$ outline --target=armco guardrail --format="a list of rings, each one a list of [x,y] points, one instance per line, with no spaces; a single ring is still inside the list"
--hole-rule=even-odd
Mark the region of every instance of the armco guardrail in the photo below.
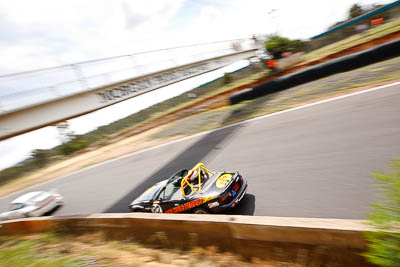
[[[240,102],[276,92],[322,78],[335,74],[352,70],[358,68],[381,61],[400,56],[400,39],[398,39],[360,52],[345,56],[293,73],[280,78],[275,79],[268,82],[245,91],[240,92],[230,95],[230,104],[235,104]]]
[[[168,247],[178,247],[186,250],[196,246],[216,246],[222,250],[238,254],[248,258],[255,257],[266,260],[294,263],[304,266],[320,266],[324,264],[334,263],[339,266],[369,266],[359,254],[365,249],[365,241],[362,236],[362,232],[370,230],[362,221],[356,220],[267,217],[212,215],[160,214],[98,214],[86,216],[60,217],[46,217],[4,222],[0,225],[0,235],[9,235],[35,233],[45,231],[54,231],[66,234],[103,233],[106,238],[116,240],[131,240]]]

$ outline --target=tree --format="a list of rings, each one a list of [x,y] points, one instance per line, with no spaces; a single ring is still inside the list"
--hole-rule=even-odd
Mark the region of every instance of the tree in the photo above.
[[[49,158],[50,154],[48,150],[45,150],[37,149],[31,152],[33,153],[31,154],[34,160],[35,165],[40,168],[44,166],[49,162]]]
[[[71,130],[70,130],[68,121],[64,121],[57,124],[56,126],[59,133],[59,135],[58,137],[61,143],[64,144],[69,141],[73,139],[74,137],[75,136],[73,131]]]
[[[350,8],[349,13],[349,19],[352,19],[357,17],[363,14],[364,12],[363,8],[359,5],[357,4],[355,4]]]
[[[75,139],[61,145],[60,148],[61,153],[66,156],[71,154],[77,151],[87,147],[89,143],[88,142],[87,140],[82,140],[78,138]]]
[[[268,52],[275,58],[278,59],[280,58],[282,53],[287,51],[296,52],[304,51],[305,47],[305,43],[303,41],[299,40],[291,40],[288,38],[277,35],[271,35],[265,43],[265,47]]]
[[[230,84],[228,83],[232,82],[232,75],[229,73],[224,73],[223,78],[222,76],[223,84]]]
[[[370,224],[377,230],[374,232],[369,232],[364,235],[369,242],[368,245],[368,251],[364,255],[368,261],[378,265],[388,267],[395,266],[399,266],[400,260],[400,160],[396,160],[391,163],[392,171],[388,173],[375,174],[373,175],[376,179],[378,183],[376,185],[378,188],[380,194],[378,195],[380,202],[373,204],[373,212],[367,215],[370,219]]]

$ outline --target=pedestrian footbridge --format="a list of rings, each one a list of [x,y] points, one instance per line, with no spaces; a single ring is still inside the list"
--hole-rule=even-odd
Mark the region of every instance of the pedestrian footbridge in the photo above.
[[[174,83],[220,68],[237,61],[254,57],[258,48],[254,39],[240,39],[234,40],[193,45],[150,51],[102,59],[55,67],[0,76],[0,140],[15,136],[36,129],[85,114]]]

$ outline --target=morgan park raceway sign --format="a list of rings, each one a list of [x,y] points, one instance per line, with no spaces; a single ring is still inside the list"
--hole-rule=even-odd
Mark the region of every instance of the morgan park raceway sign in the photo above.
[[[99,98],[99,102],[107,104],[114,101],[123,99],[131,97],[171,84],[205,72],[210,71],[210,63],[204,63],[197,65],[165,72],[157,75],[139,79],[128,84],[101,91],[96,93]]]
[[[230,58],[223,58],[182,67],[143,77],[134,80],[112,88],[109,88],[96,92],[99,105],[106,105],[133,97],[159,88],[184,80],[225,66],[239,59],[236,57]]]
[[[32,105],[26,107],[22,109],[12,110],[6,113],[0,114],[0,140],[7,138],[35,129],[79,116],[108,106],[171,84],[220,68],[237,61],[249,58],[254,56],[255,49],[254,49],[221,56],[217,58],[211,59],[145,75],[116,83],[69,95],[60,97]]]

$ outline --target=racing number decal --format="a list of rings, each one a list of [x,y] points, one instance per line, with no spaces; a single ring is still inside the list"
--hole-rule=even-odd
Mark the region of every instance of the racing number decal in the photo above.
[[[216,187],[219,188],[224,188],[232,179],[232,175],[230,174],[225,174],[221,176],[217,179],[216,183]]]
[[[182,212],[189,209],[193,208],[216,198],[216,196],[212,197],[207,197],[194,200],[181,205],[165,211],[165,213],[173,213]]]

